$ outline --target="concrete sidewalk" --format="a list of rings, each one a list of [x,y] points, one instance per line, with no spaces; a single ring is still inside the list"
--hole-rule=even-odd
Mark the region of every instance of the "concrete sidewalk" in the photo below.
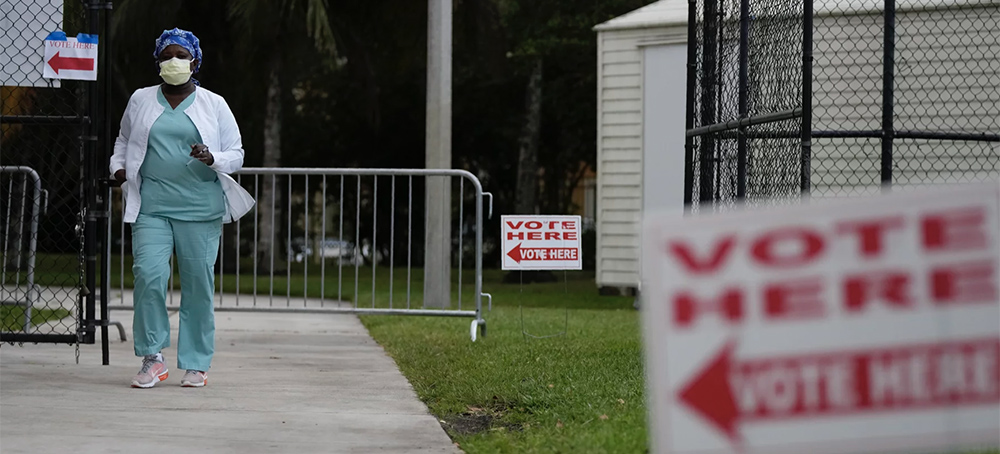
[[[111,366],[101,366],[100,344],[81,346],[80,365],[74,363],[74,346],[57,345],[0,346],[0,453],[215,452],[219,453],[277,452],[324,453],[459,452],[437,421],[430,415],[392,361],[368,334],[355,315],[334,315],[216,312],[217,336],[216,355],[206,388],[182,388],[178,385],[184,371],[176,369],[176,349],[172,346],[164,351],[171,377],[151,390],[130,389],[129,382],[142,362],[133,355],[129,311],[115,311],[111,318],[125,323],[130,342],[119,342],[116,328],[110,328]],[[173,342],[176,346],[177,314],[172,312]]]

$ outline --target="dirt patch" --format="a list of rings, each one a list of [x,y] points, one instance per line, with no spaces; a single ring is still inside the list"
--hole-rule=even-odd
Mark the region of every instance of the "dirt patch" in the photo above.
[[[486,432],[491,428],[493,417],[489,415],[480,415],[460,414],[445,420],[442,424],[449,432],[461,435],[468,435]]]
[[[483,408],[470,406],[466,412],[450,416],[441,421],[442,426],[451,434],[462,435],[469,435],[487,432],[493,430],[516,431],[522,431],[523,427],[519,424],[504,423],[500,420],[506,408],[502,406],[495,408]]]

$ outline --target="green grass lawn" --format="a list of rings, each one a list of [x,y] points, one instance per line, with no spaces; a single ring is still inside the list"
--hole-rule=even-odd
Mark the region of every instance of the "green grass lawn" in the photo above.
[[[36,267],[35,284],[41,285],[66,286],[71,287],[76,286],[79,279],[77,268],[74,264],[75,256],[50,254],[40,254],[36,259]],[[3,304],[0,308],[0,331],[9,332],[21,331],[24,326],[24,307]],[[35,326],[52,320],[59,320],[70,315],[69,311],[62,308],[50,309],[44,308],[44,302],[34,307],[31,316],[32,322]],[[27,282],[27,273],[23,270],[8,269],[0,278],[4,286],[24,288]]]
[[[0,307],[0,331],[9,332],[14,332],[21,331],[24,327],[24,308],[20,306],[9,306],[5,305]],[[37,325],[52,320],[59,320],[69,316],[71,311],[62,308],[56,309],[49,309],[37,308],[32,311],[31,318],[33,325]]]
[[[499,274],[489,273],[486,289],[494,295],[494,310],[487,315],[488,337],[470,343],[467,319],[420,318],[367,316],[362,319],[372,335],[393,357],[418,394],[462,449],[470,453],[497,452],[618,452],[627,453],[644,452],[647,443],[643,375],[638,313],[632,307],[632,298],[598,296],[591,273],[575,273],[568,283],[517,285],[499,284]],[[522,335],[522,312],[524,330],[541,337],[566,331],[566,335],[539,339]]]

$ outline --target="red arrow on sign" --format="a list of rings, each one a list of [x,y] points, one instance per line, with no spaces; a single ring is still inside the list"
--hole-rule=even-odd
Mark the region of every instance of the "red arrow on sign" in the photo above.
[[[680,400],[714,424],[734,442],[739,441],[739,432],[736,424],[740,411],[736,404],[729,381],[733,350],[735,349],[735,342],[730,341],[723,348],[717,356],[704,368],[700,374],[683,389],[679,393]]]
[[[48,60],[47,64],[58,74],[60,70],[77,70],[90,71],[94,70],[95,58],[61,57],[58,51]]]
[[[740,425],[749,422],[762,423],[775,420],[841,416],[880,412],[899,412],[971,405],[995,405],[1000,402],[1000,338],[989,338],[900,346],[859,351],[829,352],[775,358],[735,359],[735,342],[730,342],[688,383],[678,393],[679,400],[723,433],[735,444],[741,443]]]
[[[518,263],[522,260],[521,249],[521,244],[524,243],[520,243],[510,250],[507,254],[513,260]]]

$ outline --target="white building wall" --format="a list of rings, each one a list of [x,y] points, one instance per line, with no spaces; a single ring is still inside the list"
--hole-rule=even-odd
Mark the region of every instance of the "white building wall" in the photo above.
[[[686,26],[601,31],[598,38],[598,111],[597,266],[597,285],[602,286],[636,286],[639,279],[640,224],[643,200],[643,70],[642,57],[643,47],[651,44],[683,42],[686,36]],[[676,69],[684,71],[683,64]]]

